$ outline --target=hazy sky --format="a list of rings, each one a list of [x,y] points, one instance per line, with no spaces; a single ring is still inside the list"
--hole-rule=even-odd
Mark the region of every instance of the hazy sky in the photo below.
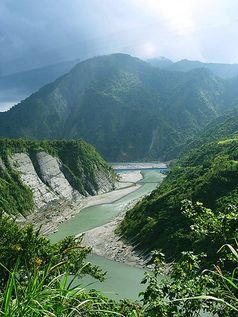
[[[124,52],[144,58],[163,56],[176,60],[185,58],[206,61],[234,63],[238,61],[238,0],[0,0],[0,72],[4,73],[27,69],[62,61],[79,58],[83,59],[91,56],[115,52]]]

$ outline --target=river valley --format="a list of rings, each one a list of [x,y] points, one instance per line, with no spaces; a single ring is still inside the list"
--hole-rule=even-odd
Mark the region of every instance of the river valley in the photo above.
[[[159,168],[152,168],[150,169],[141,169],[143,179],[136,182],[135,190],[124,196],[109,203],[96,205],[82,209],[81,211],[72,218],[59,225],[58,231],[50,236],[52,241],[57,241],[68,235],[76,235],[87,231],[94,228],[102,226],[108,223],[134,202],[146,195],[147,195],[160,184],[164,176],[160,172]],[[138,299],[138,295],[144,288],[140,283],[145,273],[145,269],[136,267],[123,263],[121,263],[107,259],[99,255],[91,254],[89,260],[98,265],[105,271],[107,272],[107,278],[105,282],[101,283],[89,278],[85,278],[81,281],[83,287],[90,283],[90,288],[94,288],[101,291],[106,295],[112,298],[123,298]],[[123,168],[123,173],[130,173],[130,170],[126,170],[126,165],[121,167]]]

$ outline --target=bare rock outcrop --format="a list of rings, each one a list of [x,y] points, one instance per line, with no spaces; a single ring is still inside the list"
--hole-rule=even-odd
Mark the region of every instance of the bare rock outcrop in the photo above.
[[[98,185],[98,189],[97,194],[101,194],[112,190],[115,189],[114,185],[114,181],[113,183],[111,176],[108,175],[99,170],[97,170],[96,173],[96,181]]]
[[[44,207],[48,204],[58,199],[57,195],[45,184],[42,181],[39,177],[30,158],[28,154],[24,153],[17,153],[10,156],[9,160],[11,167],[19,172],[22,182],[26,185],[32,190],[34,203],[37,209]]]
[[[0,156],[0,169],[5,170],[6,170],[6,167],[4,162]]]
[[[74,199],[78,199],[83,196],[79,193],[79,192],[72,188],[65,176],[61,170],[61,163],[59,159],[48,154],[49,153],[43,152],[38,152],[36,155],[37,162],[39,167],[39,171],[41,179],[43,179],[44,183],[48,185],[52,191],[60,197],[70,201]]]
[[[67,202],[71,202],[80,201],[84,196],[77,190],[73,188],[64,173],[63,165],[59,158],[42,151],[30,155],[26,153],[15,153],[8,157],[8,159],[12,169],[17,171],[19,174],[22,182],[32,190],[34,203],[37,210],[46,208],[54,203],[62,201]],[[95,166],[95,179],[97,185],[93,191],[93,194],[101,194],[112,190],[114,186],[114,183],[110,174],[99,170]],[[0,159],[0,168],[6,168],[4,162]]]

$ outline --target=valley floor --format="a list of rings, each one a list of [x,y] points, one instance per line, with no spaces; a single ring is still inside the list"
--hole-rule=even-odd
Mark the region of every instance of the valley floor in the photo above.
[[[134,170],[129,172],[120,174],[120,179],[116,184],[116,189],[113,191],[99,195],[86,197],[79,201],[74,203],[70,203],[62,202],[49,208],[44,211],[40,211],[30,215],[26,218],[21,218],[17,221],[23,224],[29,223],[33,223],[36,228],[41,228],[41,232],[45,235],[49,235],[57,231],[60,224],[65,221],[73,217],[80,212],[83,208],[103,204],[109,204],[114,202],[140,188],[142,186],[135,183],[143,178],[140,172]],[[143,258],[141,257],[133,251],[133,247],[123,242],[114,232],[119,223],[122,221],[127,210],[135,205],[138,200],[137,198],[125,206],[118,216],[108,223],[85,232],[82,243],[83,245],[92,247],[92,251],[94,254],[102,256],[108,259],[139,267],[145,267],[146,264]]]
[[[82,243],[85,246],[91,246],[93,254],[99,255],[111,260],[128,264],[129,265],[139,267],[146,267],[146,262],[143,257],[138,254],[134,251],[132,246],[123,242],[118,235],[115,234],[115,230],[124,217],[127,209],[131,208],[136,204],[137,200],[135,200],[126,207],[118,216],[108,223],[104,225],[98,227],[85,232]]]
[[[58,203],[48,207],[46,210],[42,210],[29,215],[26,218],[22,217],[17,218],[17,222],[21,224],[26,224],[33,223],[36,228],[40,228],[41,226],[41,231],[44,235],[48,235],[56,231],[57,231],[59,224],[73,217],[78,213],[84,208],[96,205],[103,204],[111,203],[136,190],[141,186],[134,183],[143,178],[139,171],[133,171],[126,176],[124,175],[122,181],[116,182],[116,190],[98,195],[86,197],[78,201],[69,203],[62,201]]]

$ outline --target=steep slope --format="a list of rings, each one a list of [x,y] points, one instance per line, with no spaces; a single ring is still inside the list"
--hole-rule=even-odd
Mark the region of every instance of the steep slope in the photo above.
[[[152,194],[141,201],[132,209],[127,212],[126,216],[121,225],[119,231],[127,239],[131,240],[139,249],[146,250],[161,249],[166,255],[169,260],[173,259],[179,256],[181,251],[192,250],[199,253],[204,252],[208,253],[209,258],[213,258],[217,256],[216,251],[222,244],[231,242],[233,238],[238,238],[237,223],[238,183],[238,135],[231,135],[233,136],[207,144],[194,150],[181,158],[159,188],[155,190]],[[204,212],[200,205],[190,208],[189,206],[181,208],[183,200],[190,200],[194,203],[198,201],[203,203],[207,207],[213,210]],[[204,227],[203,234],[198,237],[196,234],[197,224],[198,220]],[[183,211],[189,210],[191,217],[188,212]]]
[[[167,152],[167,158],[173,157],[177,157],[183,154],[189,153],[192,149],[196,148],[210,142],[228,137],[238,133],[238,109],[234,108],[233,110],[226,113],[214,119],[207,125],[198,133],[190,139],[185,140],[185,142],[181,144]]]
[[[196,70],[186,73],[171,72],[160,70],[136,58],[123,54],[113,54],[113,55],[97,57],[78,64],[69,73],[43,88],[7,112],[0,114],[0,135],[4,137],[28,137],[37,139],[52,138],[76,138],[81,137],[95,146],[100,153],[107,159],[113,161],[125,160],[162,159],[176,146],[198,131],[221,112],[230,107],[224,100],[226,86],[224,81],[207,70]]]
[[[60,201],[73,201],[81,199],[82,197],[108,191],[113,189],[114,175],[113,173],[93,147],[80,140],[76,141],[45,141],[39,142],[35,141],[0,139],[0,212],[5,212],[11,214],[26,214],[36,209],[46,208],[53,203]]]

